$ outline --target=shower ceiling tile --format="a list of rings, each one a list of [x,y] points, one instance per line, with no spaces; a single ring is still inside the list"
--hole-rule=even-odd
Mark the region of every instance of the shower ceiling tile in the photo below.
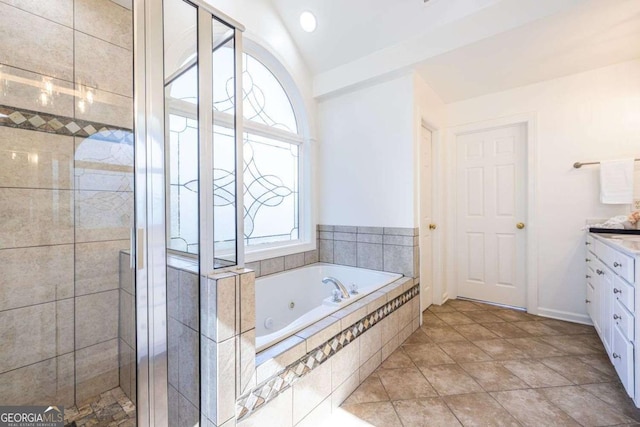
[[[22,247],[51,245],[73,243],[74,237],[73,222],[73,192],[69,190],[49,190],[0,188],[0,218],[4,218],[0,223],[0,249]]]
[[[6,127],[0,127],[0,187],[13,187],[49,189],[73,189],[72,175],[73,161],[73,139],[67,136],[55,135]]]
[[[0,14],[3,18],[3,24],[0,28],[0,39],[13,42],[13,48],[3,50],[3,59],[1,63],[40,74],[73,82],[73,33],[72,29],[0,2]],[[19,46],[15,45],[19,42]]]
[[[89,34],[100,39],[115,44],[131,51],[133,39],[131,22],[132,18],[132,11],[116,4],[109,0],[75,0],[75,26],[76,30]]]
[[[132,77],[132,70],[133,56],[131,51],[125,49],[83,33],[75,31],[75,67],[76,83],[129,97],[133,96]]]

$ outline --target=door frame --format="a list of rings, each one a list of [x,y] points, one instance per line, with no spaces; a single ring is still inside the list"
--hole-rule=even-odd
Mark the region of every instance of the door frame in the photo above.
[[[420,114],[417,121],[416,138],[416,180],[417,184],[415,201],[416,218],[418,218],[419,236],[430,231],[421,229],[420,210],[422,195],[420,174],[422,169],[422,163],[421,148],[423,139],[422,134],[424,128],[432,133],[431,149],[432,171],[431,181],[432,191],[431,201],[432,207],[432,223],[439,224],[443,221],[444,203],[437,203],[443,200],[443,182],[442,153],[442,131],[432,121]],[[432,233],[432,259],[433,269],[431,274],[432,304],[443,304],[447,298],[443,278],[442,260],[443,256],[443,241],[441,232]],[[422,299],[420,299],[420,312],[422,313],[428,307],[422,307]],[[422,252],[419,256],[418,275],[420,272]],[[422,323],[422,315],[419,322]]]
[[[527,234],[525,266],[526,306],[527,313],[538,314],[538,262],[537,207],[537,178],[539,174],[537,134],[537,113],[524,113],[516,115],[466,124],[450,128],[446,132],[448,167],[448,181],[449,185],[446,200],[447,211],[453,213],[447,217],[446,227],[447,231],[447,259],[446,266],[449,297],[458,298],[458,273],[456,239],[458,230],[457,223],[457,191],[458,187],[457,170],[457,138],[461,135],[517,125],[524,125],[526,129],[525,172],[526,192],[526,214]]]

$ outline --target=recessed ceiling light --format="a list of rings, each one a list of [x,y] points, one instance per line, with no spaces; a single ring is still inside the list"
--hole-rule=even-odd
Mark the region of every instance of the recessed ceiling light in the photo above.
[[[300,24],[303,30],[310,33],[316,30],[317,26],[317,22],[316,18],[314,14],[308,11],[304,11],[300,16]]]

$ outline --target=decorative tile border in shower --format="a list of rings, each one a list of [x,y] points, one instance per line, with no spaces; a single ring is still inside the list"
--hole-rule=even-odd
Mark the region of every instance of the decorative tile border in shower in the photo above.
[[[419,295],[419,285],[415,285],[407,291],[368,314],[341,332],[314,349],[301,358],[290,364],[285,368],[239,398],[236,403],[236,420],[239,421],[251,415],[291,387],[296,382],[311,372],[367,331]]]
[[[73,136],[104,140],[110,142],[122,143],[132,145],[134,136],[130,129],[121,128],[101,123],[48,114],[30,110],[8,106],[0,105],[0,126],[50,133],[60,135]]]

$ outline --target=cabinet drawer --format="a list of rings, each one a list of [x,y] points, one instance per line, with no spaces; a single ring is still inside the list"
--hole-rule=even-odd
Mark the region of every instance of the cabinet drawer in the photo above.
[[[633,346],[624,336],[618,327],[615,325],[613,336],[613,351],[611,356],[614,366],[627,393],[632,399],[634,396],[634,372],[633,355],[634,351]]]
[[[595,254],[606,265],[612,269],[617,274],[622,277],[630,283],[634,282],[635,267],[633,258],[612,248],[605,244],[597,240],[594,240]]]
[[[594,239],[591,235],[587,234],[586,239],[585,245],[589,251],[593,251],[594,249]]]
[[[613,307],[612,318],[615,324],[621,331],[629,342],[634,340],[634,316],[625,309],[622,305],[619,300],[615,300]]]
[[[628,284],[625,280],[620,277],[615,277],[614,284],[613,292],[616,299],[628,309],[631,313],[635,313],[635,292],[634,287]]]

